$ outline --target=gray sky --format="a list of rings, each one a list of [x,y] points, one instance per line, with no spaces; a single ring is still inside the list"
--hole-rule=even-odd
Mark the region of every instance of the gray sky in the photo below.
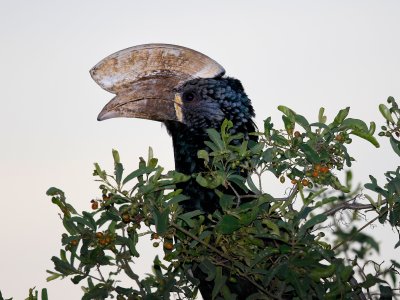
[[[0,214],[1,242],[0,253],[0,289],[5,297],[23,298],[30,287],[48,287],[51,299],[79,299],[82,291],[68,280],[45,283],[45,270],[53,268],[49,257],[58,254],[62,229],[57,210],[44,193],[52,185],[62,188],[72,204],[81,210],[90,208],[90,200],[99,195],[92,176],[93,162],[98,162],[110,171],[112,166],[111,148],[119,150],[126,169],[135,169],[139,156],[147,155],[147,146],[152,146],[162,165],[169,169],[173,168],[173,157],[170,139],[160,123],[133,119],[115,119],[98,123],[96,119],[98,113],[112,96],[96,85],[89,76],[88,70],[104,57],[116,51],[138,44],[160,42],[183,45],[207,54],[225,67],[227,74],[240,79],[252,100],[257,113],[256,123],[260,126],[267,116],[272,116],[276,123],[280,123],[280,115],[275,108],[281,103],[308,117],[316,117],[320,106],[324,106],[331,119],[340,107],[352,106],[351,117],[382,122],[376,106],[391,95],[400,99],[400,1],[215,1],[85,1],[43,1],[1,0],[0,5],[0,76],[1,98],[0,139],[0,184],[2,199]],[[355,164],[356,179],[366,181],[368,174],[380,174],[399,165],[399,160],[382,140],[383,146],[377,151],[367,142],[356,143],[349,148],[358,160]],[[369,230],[385,242],[381,260],[400,255],[398,250],[392,250],[397,238],[388,227]],[[137,265],[143,271],[150,271],[147,264]]]

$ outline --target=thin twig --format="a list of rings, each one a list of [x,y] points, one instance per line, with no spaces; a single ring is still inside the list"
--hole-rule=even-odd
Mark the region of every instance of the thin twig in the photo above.
[[[324,213],[325,215],[329,216],[334,215],[337,211],[348,209],[357,210],[376,209],[376,207],[371,204],[367,204],[353,203],[344,202],[332,208]],[[381,205],[383,205],[387,203],[387,200],[383,200]],[[352,201],[353,199],[349,200]]]
[[[388,211],[386,210],[382,213],[381,213],[376,217],[364,225],[351,235],[340,242],[332,248],[333,251],[337,249],[337,248],[341,246],[350,240],[357,234],[374,222],[378,219],[385,213]]]
[[[296,194],[297,194],[298,190],[298,189],[297,185],[294,185],[294,186],[291,190],[290,194],[286,197],[282,198],[274,198],[274,201],[280,201],[285,202],[293,199]]]
[[[99,274],[101,278],[101,281],[106,282],[104,278],[100,269],[100,265],[98,264],[97,263],[96,267]]]
[[[227,185],[231,188],[235,195],[237,199],[237,202],[236,207],[239,207],[241,202],[241,196],[239,194],[229,181],[227,181]]]

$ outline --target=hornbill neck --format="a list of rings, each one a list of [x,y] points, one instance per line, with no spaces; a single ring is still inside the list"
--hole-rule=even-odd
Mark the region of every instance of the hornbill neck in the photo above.
[[[189,128],[185,125],[178,122],[171,121],[165,123],[168,131],[172,137],[173,143],[175,163],[175,167],[176,171],[181,172],[186,174],[190,174],[202,171],[204,165],[203,161],[197,158],[197,151],[206,148],[204,141],[207,140],[207,134],[205,129],[200,129],[194,130]]]
[[[172,122],[166,122],[166,126],[173,139],[173,144],[175,160],[175,167],[176,171],[189,175],[204,170],[204,161],[197,158],[197,151],[206,148],[204,141],[207,140],[207,134],[205,129],[200,129],[194,130],[181,123],[170,121]],[[182,183],[178,183],[176,187],[183,190],[183,194],[191,198],[181,203],[185,211],[199,210],[210,213],[214,212],[219,206],[219,201],[218,197],[213,190],[204,188],[196,182],[195,178],[191,178],[189,181]]]
[[[205,171],[204,162],[203,160],[198,158],[197,154],[199,150],[207,148],[204,141],[208,140],[208,135],[205,128],[190,128],[180,122],[169,121],[164,123],[173,140],[173,144],[175,161],[175,167],[176,171],[189,175],[200,172]],[[190,197],[190,199],[181,203],[185,211],[192,211],[198,209],[208,213],[212,213],[219,208],[219,198],[212,189],[208,189],[201,186],[196,182],[195,178],[192,178],[187,182],[177,184],[177,188],[183,190],[183,194]],[[255,131],[253,123],[249,122],[248,124],[237,127],[233,133],[244,132],[245,137],[254,140],[258,139],[254,136],[249,136],[248,133]]]

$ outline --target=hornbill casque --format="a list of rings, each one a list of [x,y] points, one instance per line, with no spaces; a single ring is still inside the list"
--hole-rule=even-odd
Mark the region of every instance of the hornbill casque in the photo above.
[[[132,47],[115,53],[100,61],[90,72],[93,79],[104,89],[116,95],[103,109],[98,116],[99,121],[118,117],[141,118],[163,122],[172,138],[175,160],[175,167],[177,171],[188,174],[204,171],[204,162],[197,157],[198,150],[206,148],[204,142],[208,137],[206,129],[213,128],[219,131],[222,123],[226,119],[231,120],[235,126],[231,129],[231,134],[242,133],[249,139],[257,140],[256,136],[248,134],[257,130],[253,121],[254,111],[250,100],[246,94],[240,80],[224,76],[225,72],[224,68],[216,62],[202,53],[180,46],[164,44],[147,44]],[[193,179],[177,185],[190,199],[182,203],[184,211],[199,209],[205,212],[213,212],[218,209],[219,197],[211,190],[202,187]],[[238,295],[238,299],[244,299],[249,295],[257,291],[255,287],[245,280],[229,285],[230,290]],[[204,299],[211,299],[212,283],[205,280],[205,275],[198,270],[193,273],[200,281],[199,289]]]

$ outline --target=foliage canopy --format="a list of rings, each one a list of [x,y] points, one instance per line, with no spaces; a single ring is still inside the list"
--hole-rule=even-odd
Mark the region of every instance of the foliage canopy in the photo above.
[[[91,201],[92,210],[78,213],[66,199],[64,192],[57,188],[50,188],[47,193],[61,210],[62,221],[66,231],[62,236],[62,248],[59,255],[52,258],[55,266],[47,280],[69,277],[74,284],[83,284],[83,300],[113,298],[124,299],[194,299],[197,294],[197,279],[193,277],[193,270],[199,268],[213,285],[212,299],[235,299],[228,285],[245,278],[259,289],[246,299],[391,299],[398,294],[398,271],[400,264],[394,260],[385,265],[370,259],[370,250],[379,253],[379,246],[374,238],[364,233],[363,229],[374,222],[387,223],[399,232],[400,220],[400,167],[385,173],[386,183],[380,185],[373,175],[363,191],[360,186],[353,186],[351,170],[344,171],[344,167],[351,168],[354,159],[347,150],[354,137],[362,138],[378,148],[374,121],[367,125],[364,121],[348,117],[350,108],[341,109],[330,124],[321,108],[316,122],[312,122],[284,106],[279,106],[285,129],[277,129],[268,117],[264,122],[264,131],[254,133],[260,138],[258,143],[246,140],[243,135],[230,135],[231,122],[225,121],[219,131],[208,129],[209,141],[205,141],[205,149],[198,152],[198,157],[204,161],[208,171],[196,174],[182,174],[175,171],[164,172],[150,148],[147,159],[140,158],[138,168],[126,173],[117,151],[112,151],[115,169],[109,174],[96,163],[93,174],[100,183],[100,196]],[[199,211],[183,212],[180,203],[188,198],[174,185],[194,177],[200,185],[213,190],[219,197],[220,209],[210,215]],[[382,104],[378,107],[386,122],[377,136],[388,138],[394,152],[400,156],[400,111],[394,99],[389,96],[388,105]],[[164,257],[154,257],[153,273],[141,279],[135,270],[140,257],[136,246],[141,239],[152,239],[154,247],[163,247]],[[288,193],[282,198],[274,198],[263,185],[267,173],[273,174],[282,184],[288,184]],[[124,272],[132,281],[122,283],[117,279]]]

